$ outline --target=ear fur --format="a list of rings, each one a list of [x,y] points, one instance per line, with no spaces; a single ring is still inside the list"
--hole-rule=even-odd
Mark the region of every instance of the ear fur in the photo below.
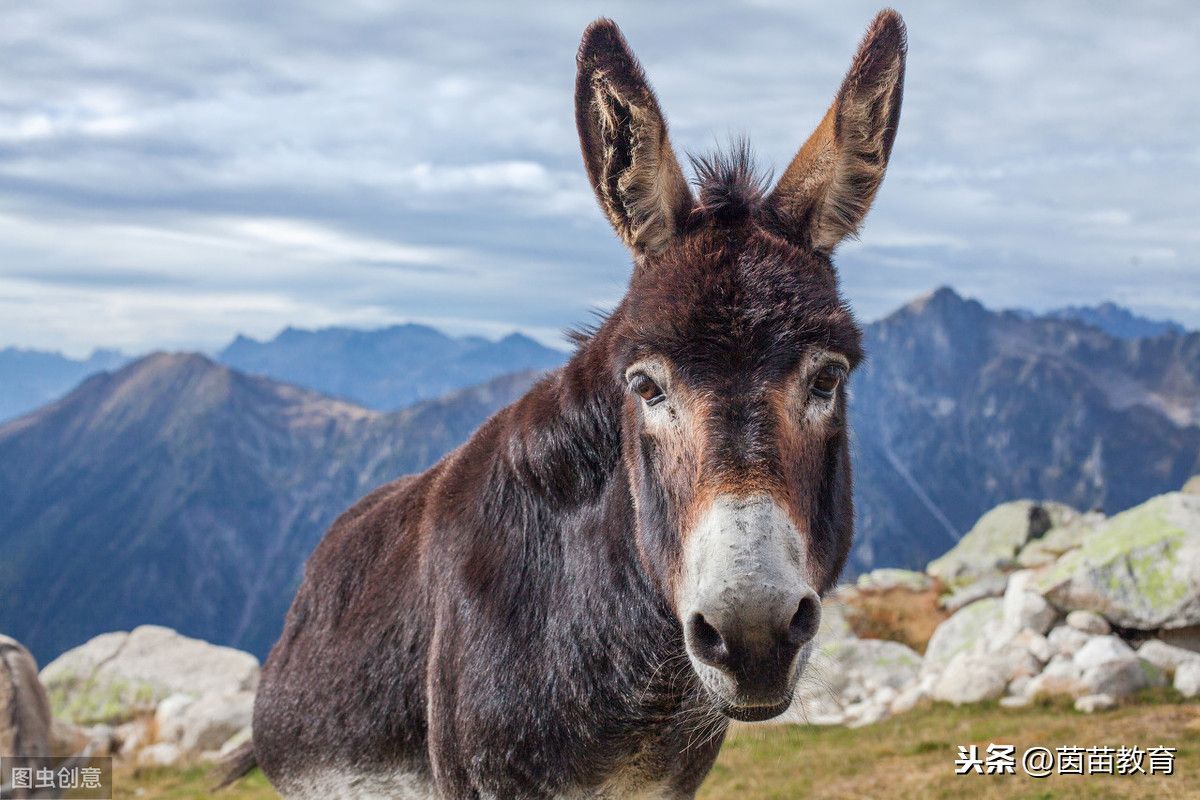
[[[828,255],[845,238],[856,234],[883,179],[895,137],[900,114],[907,47],[905,26],[898,12],[888,9],[879,13],[865,35],[852,64],[830,109],[790,164],[766,203],[783,234],[803,245]]]
[[[605,18],[592,23],[584,34],[577,57],[578,67],[575,98],[577,126],[586,170],[600,204],[620,238],[638,255],[652,255],[664,249],[678,232],[693,204],[692,195],[670,144],[665,121],[643,71],[615,23]]]

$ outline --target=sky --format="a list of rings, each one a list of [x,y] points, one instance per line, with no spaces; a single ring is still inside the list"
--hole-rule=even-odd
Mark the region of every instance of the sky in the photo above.
[[[619,23],[656,87],[681,159],[747,136],[763,165],[779,173],[825,111],[878,4],[752,0],[741,3],[558,3],[212,2],[187,4],[47,1],[4,5],[0,65],[0,343],[83,354],[99,346],[128,350],[218,348],[238,333],[268,338],[287,325],[375,327],[408,320],[494,337],[517,328],[548,343],[623,295],[631,263],[598,209],[583,172],[573,118],[574,56],[582,29],[597,15]],[[1200,6],[1193,3],[897,3],[909,27],[909,59],[902,119],[887,177],[859,240],[843,244],[835,257],[847,297],[862,320],[874,319],[932,288],[948,284],[992,307],[1048,308],[1113,299],[1142,313],[1200,327]]]

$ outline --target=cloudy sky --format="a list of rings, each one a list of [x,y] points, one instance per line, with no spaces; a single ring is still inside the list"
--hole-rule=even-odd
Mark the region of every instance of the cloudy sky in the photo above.
[[[745,133],[766,166],[782,167],[826,109],[876,4],[780,1],[708,4],[288,2],[266,11],[244,1],[179,4],[71,1],[4,5],[0,45],[0,343],[84,353],[92,348],[215,348],[239,332],[268,337],[287,324],[376,326],[409,319],[491,336],[517,328],[554,343],[562,329],[621,296],[629,265],[584,182],[573,124],[574,53],[583,27],[599,14],[616,19],[649,70],[680,150],[701,153]],[[1190,3],[898,3],[911,33],[904,112],[889,174],[861,239],[838,254],[845,290],[862,318],[873,319],[932,287],[948,283],[992,306],[1042,308],[1115,299],[1142,312],[1200,326],[1200,7]]]

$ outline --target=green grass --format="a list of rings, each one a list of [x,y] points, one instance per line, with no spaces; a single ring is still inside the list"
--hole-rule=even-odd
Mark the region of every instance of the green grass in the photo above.
[[[1143,694],[1115,711],[1091,715],[1078,714],[1066,700],[1050,700],[1022,709],[1003,709],[994,704],[957,708],[945,705],[931,706],[864,728],[740,725],[731,731],[719,759],[698,796],[704,800],[794,800],[798,798],[970,798],[974,800],[1001,798],[1147,798],[1200,797],[1200,704],[1183,702],[1171,689]],[[1172,746],[1178,748],[1173,776],[1055,776],[1039,780],[1020,774],[996,776],[954,775],[957,745],[980,745],[981,752],[989,743],[1016,744],[1018,756],[1028,746]],[[156,798],[187,800],[210,797],[211,776],[204,768],[118,771],[115,798]],[[277,796],[258,772],[216,795],[217,800],[266,800]]]

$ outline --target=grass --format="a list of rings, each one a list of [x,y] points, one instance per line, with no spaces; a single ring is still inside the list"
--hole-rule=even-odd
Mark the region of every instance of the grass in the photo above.
[[[1200,704],[1184,703],[1169,689],[1142,695],[1113,712],[1090,715],[1076,713],[1067,701],[1048,701],[1022,709],[1006,709],[990,704],[958,708],[938,704],[864,728],[776,726],[739,726],[731,732],[720,757],[698,796],[704,800],[793,800],[797,798],[970,798],[974,800],[1001,798],[1167,798],[1200,797]],[[1175,775],[1027,777],[1018,767],[1016,775],[954,775],[957,746],[977,744],[982,752],[989,743],[1016,745],[1018,756],[1028,746],[1176,746]],[[117,771],[115,798],[157,798],[187,800],[210,797],[211,778],[205,768]],[[216,796],[217,800],[264,800],[277,797],[258,772]]]

